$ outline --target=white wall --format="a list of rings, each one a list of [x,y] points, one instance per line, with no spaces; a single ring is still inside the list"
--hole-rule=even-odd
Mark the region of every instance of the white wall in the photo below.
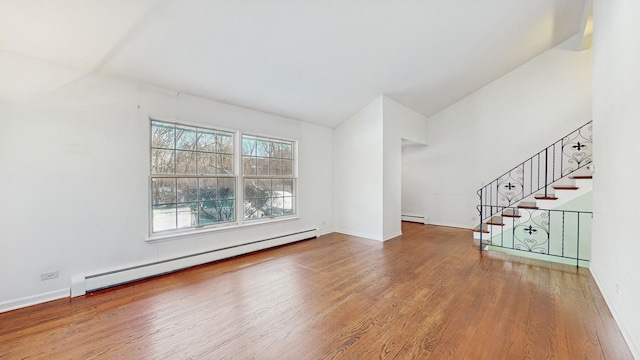
[[[483,183],[487,183],[591,119],[591,51],[578,52],[564,49],[574,39],[570,39],[466,97],[439,113],[429,118],[427,128],[429,146],[421,152],[422,160],[414,159],[409,166],[413,167],[416,177],[423,179],[422,183],[413,184],[415,192],[408,187],[406,191],[418,194],[423,193],[422,202],[430,223],[450,226],[471,227],[476,225],[478,197],[476,193]]]
[[[383,229],[383,236],[385,240],[401,235],[401,226],[403,177],[402,139],[410,140],[416,143],[426,144],[427,135],[426,130],[427,120],[425,116],[385,96],[383,102],[384,161],[383,180],[383,216],[384,220]]]
[[[124,80],[82,72],[29,58],[0,52],[0,74],[4,80],[0,83],[0,166],[3,176],[0,188],[0,218],[2,222],[0,237],[0,309],[54,297],[68,292],[70,279],[74,275],[95,273],[219,248],[319,227],[321,233],[333,231],[333,163],[332,152],[333,130],[251,110],[207,100]],[[213,232],[155,243],[145,241],[148,236],[149,115],[288,138],[299,139],[299,219],[224,231]],[[41,282],[40,273],[59,269],[59,278]]]
[[[401,143],[402,138],[424,143],[426,139],[426,117],[403,105],[385,96],[381,96],[336,128],[334,141],[335,185],[335,203],[336,231],[347,234],[383,241],[401,235],[401,212],[402,166]]]
[[[640,131],[640,49],[637,45],[640,34],[638,23],[640,16],[640,3],[632,0],[594,0],[594,54],[593,79],[594,83],[593,102],[594,126],[594,160],[596,167],[593,192],[593,220],[592,261],[591,270],[635,357],[640,359],[640,312],[637,307],[640,302],[640,282],[637,274],[640,273],[640,242],[638,238],[637,222],[640,199],[638,156],[640,152],[640,142],[636,139]]]
[[[379,97],[356,114],[342,123],[334,132],[335,218],[335,227],[337,232],[378,240],[383,240],[383,97]]]

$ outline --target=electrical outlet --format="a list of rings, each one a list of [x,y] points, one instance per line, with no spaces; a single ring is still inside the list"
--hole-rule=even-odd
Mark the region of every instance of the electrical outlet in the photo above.
[[[619,284],[615,284],[615,288],[616,294],[620,295],[618,294],[620,294],[620,286]]]
[[[53,271],[42,273],[41,276],[41,281],[48,280],[56,278],[58,278],[59,274],[58,270],[54,271]]]

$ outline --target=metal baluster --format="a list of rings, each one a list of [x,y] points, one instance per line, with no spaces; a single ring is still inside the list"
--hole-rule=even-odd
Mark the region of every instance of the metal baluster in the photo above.
[[[511,248],[514,249],[515,247],[515,216],[511,219],[513,219],[512,234],[512,241]],[[514,212],[514,216],[515,214],[516,208],[512,208]]]
[[[547,237],[547,254],[550,254],[550,241],[551,223],[551,210],[547,210],[548,221],[547,226],[548,226]]]
[[[530,161],[530,192],[528,193],[533,193],[533,160],[533,156]],[[523,195],[524,197],[524,194]]]
[[[505,207],[502,207],[501,215],[501,219],[503,226],[502,224],[501,237],[501,245],[503,248],[504,244],[504,219],[503,214],[504,216]]]
[[[479,214],[480,230],[479,249],[479,251],[482,251],[483,231],[482,227],[483,215],[483,211],[482,190],[480,193],[480,210],[479,208],[480,216]]]
[[[537,174],[537,189],[541,188],[540,187],[540,153],[538,153],[537,156],[537,167],[538,165]],[[533,192],[534,191],[530,192],[533,193]]]
[[[576,262],[576,267],[579,268],[579,264],[580,258],[579,254],[580,246],[580,212],[578,212],[577,215],[577,243]]]
[[[564,257],[565,241],[565,211],[562,211],[562,253],[561,251],[562,257]]]
[[[548,177],[548,148],[545,148],[545,174],[544,172],[545,180],[545,185],[544,196],[547,197],[547,193]]]
[[[553,144],[553,159],[552,176],[552,182],[556,180],[557,180],[555,176],[556,160],[556,146],[557,142]]]

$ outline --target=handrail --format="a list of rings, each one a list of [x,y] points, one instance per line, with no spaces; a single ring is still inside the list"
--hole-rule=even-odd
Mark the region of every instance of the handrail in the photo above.
[[[510,206],[539,191],[544,189],[544,195],[548,196],[548,186],[560,179],[570,174],[592,162],[592,120],[573,131],[514,167],[486,185],[479,189],[477,193],[480,199],[479,212],[480,226],[481,230],[485,220],[498,213],[501,208]]]

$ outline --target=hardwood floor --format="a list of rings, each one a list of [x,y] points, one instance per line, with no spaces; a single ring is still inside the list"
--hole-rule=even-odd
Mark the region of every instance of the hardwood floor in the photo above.
[[[71,299],[60,300],[0,314],[0,359],[80,359],[97,358],[122,359],[443,359],[633,359],[588,270],[486,252],[480,253],[473,244],[470,230],[403,223],[403,236],[383,243],[339,234],[334,234],[199,267]]]

